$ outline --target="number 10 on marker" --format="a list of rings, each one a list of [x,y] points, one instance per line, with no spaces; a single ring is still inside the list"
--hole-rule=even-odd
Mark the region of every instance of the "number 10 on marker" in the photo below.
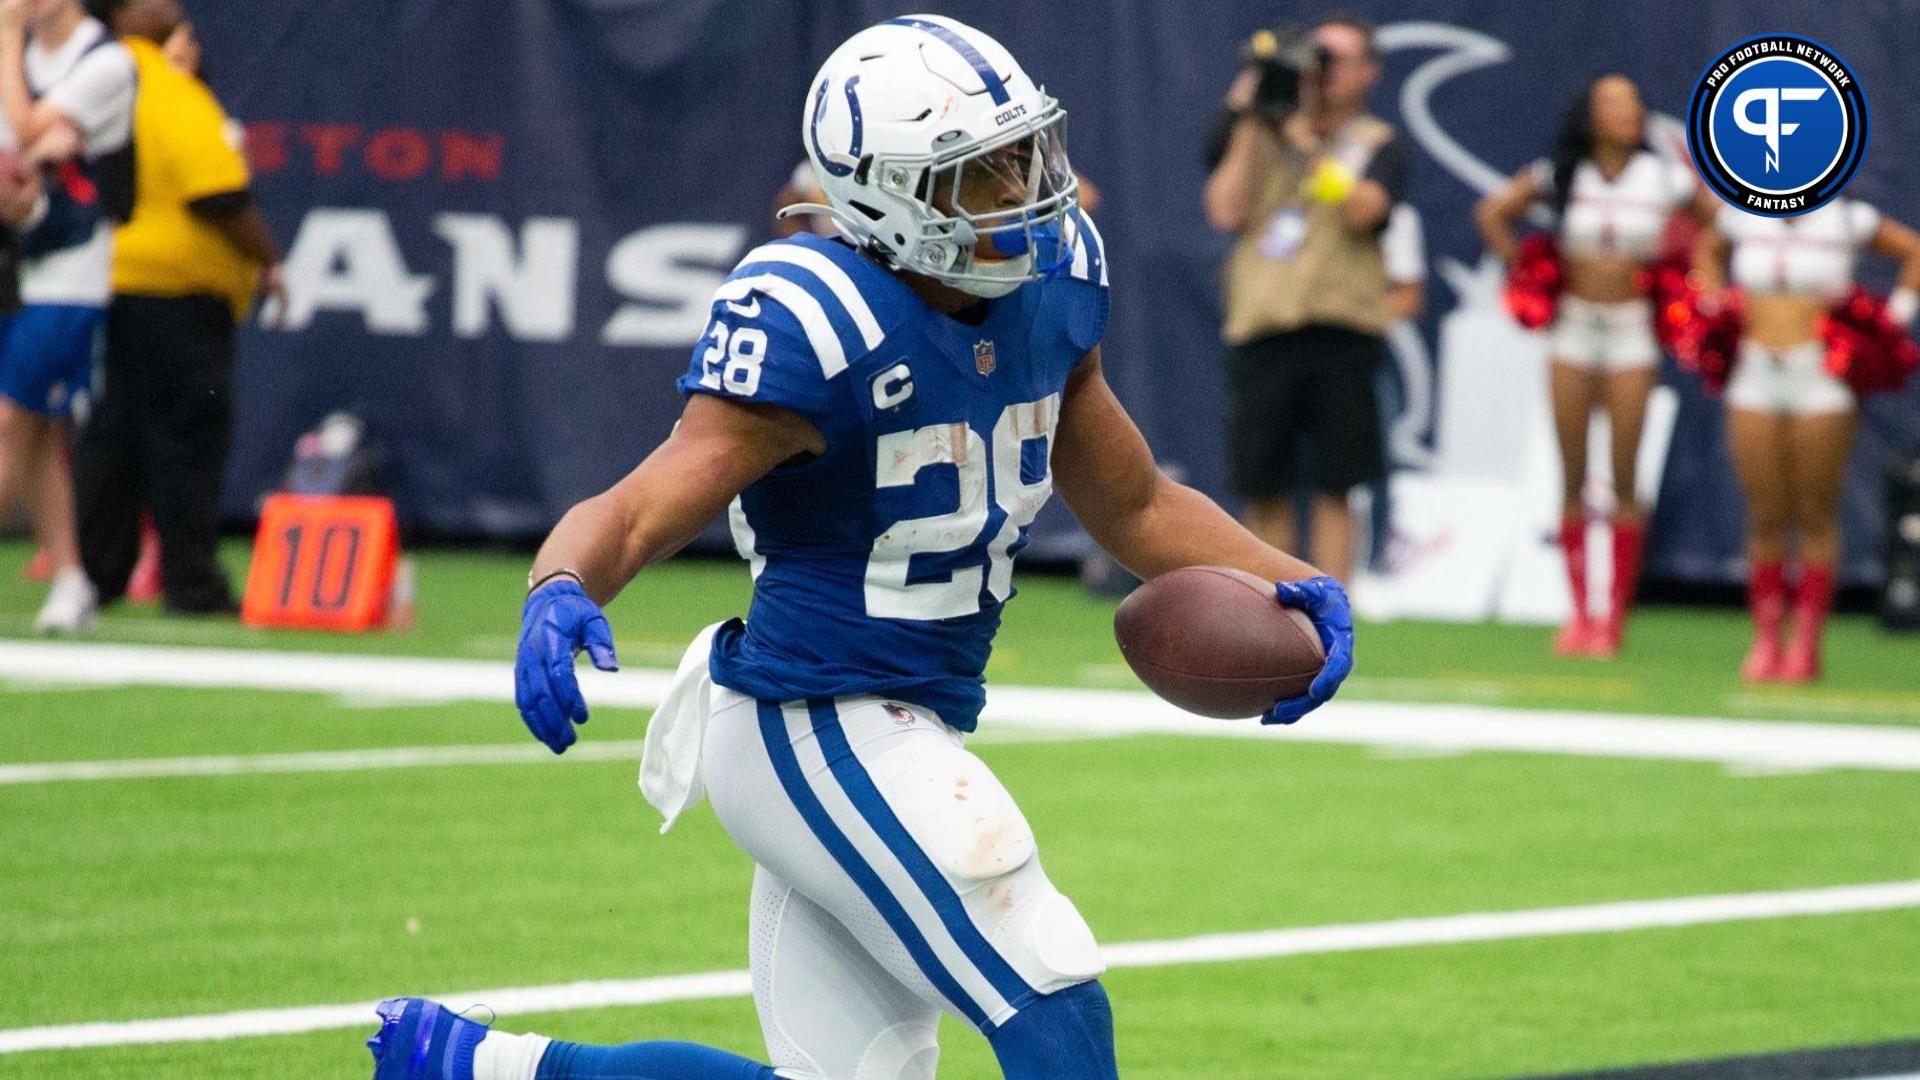
[[[305,496],[281,494],[270,498],[263,510],[241,615],[248,625],[358,631],[385,625],[398,557],[397,527],[392,503],[385,498],[350,496]]]

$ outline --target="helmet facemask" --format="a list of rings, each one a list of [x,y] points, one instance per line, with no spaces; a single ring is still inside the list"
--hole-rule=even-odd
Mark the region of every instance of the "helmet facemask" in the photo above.
[[[1064,270],[1071,261],[1072,249],[1063,241],[1061,219],[1077,205],[1077,180],[1069,164],[1065,146],[1065,112],[1051,101],[1038,117],[1011,126],[992,140],[921,158],[876,157],[869,171],[880,190],[913,204],[920,227],[904,252],[892,253],[899,269],[925,275],[974,295],[993,297],[1007,294],[1025,282],[1043,279]]]

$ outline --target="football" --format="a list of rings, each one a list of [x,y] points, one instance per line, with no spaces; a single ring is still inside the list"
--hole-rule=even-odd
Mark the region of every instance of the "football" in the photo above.
[[[1252,574],[1226,567],[1187,567],[1157,576],[1126,597],[1115,614],[1115,635],[1123,655],[1134,672],[1158,696],[1187,711],[1214,718],[1233,719],[1263,715],[1275,702],[1303,694],[1324,665],[1325,650],[1308,616],[1278,604],[1272,584]]]

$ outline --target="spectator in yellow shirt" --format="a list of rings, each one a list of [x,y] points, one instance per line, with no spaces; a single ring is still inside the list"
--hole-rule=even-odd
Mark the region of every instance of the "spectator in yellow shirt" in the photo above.
[[[169,612],[228,613],[236,610],[228,582],[216,562],[219,486],[230,442],[234,330],[260,292],[279,293],[279,253],[252,197],[250,174],[233,125],[212,93],[195,75],[171,63],[162,47],[185,23],[178,0],[88,0],[95,14],[119,35],[134,58],[139,82],[134,117],[135,199],[131,220],[116,234],[102,389],[76,449],[75,470],[82,558],[104,604],[123,595],[138,552],[140,512],[148,508],[161,538],[161,587]]]

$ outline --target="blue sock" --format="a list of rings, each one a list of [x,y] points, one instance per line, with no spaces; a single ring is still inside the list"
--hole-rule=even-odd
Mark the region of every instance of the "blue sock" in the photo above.
[[[1112,1014],[1108,996],[1097,980],[1071,986],[1034,1000],[988,1037],[1006,1080],[1117,1080]]]
[[[555,1041],[548,1046],[538,1066],[537,1080],[775,1080],[773,1068],[730,1053],[690,1043],[663,1041],[639,1042],[616,1046],[598,1046]]]

